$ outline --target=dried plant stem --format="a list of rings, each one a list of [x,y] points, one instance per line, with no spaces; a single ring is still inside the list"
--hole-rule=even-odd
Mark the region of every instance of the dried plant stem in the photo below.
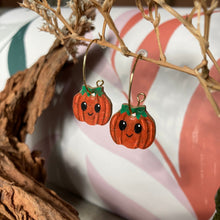
[[[74,32],[76,32],[76,29],[78,25],[80,17],[80,14],[79,9],[75,15],[76,20],[75,18]],[[78,2],[79,1],[75,1],[75,8],[78,8],[79,7]]]
[[[60,5],[61,7],[61,0],[57,0],[57,10],[56,10],[59,15],[61,12]]]
[[[157,60],[150,58],[146,57],[142,57],[141,59],[146,61],[149,62],[165,67],[179,71],[189,74],[193,76],[196,76],[196,74],[194,70],[186,66],[181,67],[170,63],[166,61],[161,60]],[[137,58],[138,54],[131,52],[130,52],[126,55],[131,56]]]
[[[105,41],[101,36],[101,39],[96,41],[96,43],[100,45],[101,46],[111,48],[122,53],[121,47],[120,49],[118,46],[117,46],[113,44],[108,42],[109,41]],[[82,36],[76,36],[74,39],[86,42],[91,42],[93,39],[86,38]]]
[[[44,166],[44,160],[38,151],[31,152],[27,145],[24,142],[27,133],[32,133],[37,119],[48,106],[54,94],[56,77],[68,59],[68,55],[65,48],[56,39],[53,45],[47,54],[41,57],[29,68],[18,72],[8,79],[5,88],[0,94],[0,193],[1,197],[0,208],[0,218],[14,220],[28,219],[37,220],[42,219],[55,220],[79,220],[78,213],[73,207],[56,195],[56,193],[46,188],[44,184],[46,173]]]
[[[105,41],[105,33],[107,25],[107,21],[105,20],[104,19],[102,31],[102,35],[100,36],[103,41]],[[108,11],[109,14],[111,9],[111,8],[109,8]]]
[[[166,61],[166,57],[162,49],[160,38],[159,28],[159,24],[160,16],[158,14],[158,7],[156,3],[155,6],[155,15],[157,19],[158,17],[158,20],[156,24],[154,24],[154,28],[156,35],[159,48],[160,55],[160,59],[163,61]]]
[[[204,66],[204,61],[194,69],[192,69],[186,66],[181,67],[168,62],[163,60],[157,60],[150,58],[146,57],[142,57],[143,60],[168,68],[176,70],[182,72],[186,73],[193,76],[198,77],[198,75],[196,71]],[[212,89],[218,91],[220,91],[220,84],[212,78],[209,76],[206,82],[206,88]],[[121,48],[118,47],[113,44],[110,43],[102,40],[97,40],[96,43],[102,46],[111,48],[118,51],[122,53]],[[91,42],[93,40],[82,37],[77,36],[76,39],[87,42]],[[135,58],[139,55],[133,52],[130,51],[126,53],[127,56],[131,56]],[[219,108],[217,108],[215,107],[215,111],[219,117],[220,113]],[[209,99],[212,104],[214,106],[216,106],[216,102],[211,101],[214,98]],[[211,95],[207,96],[209,98],[210,96]]]
[[[116,27],[109,13],[108,14],[108,10],[103,10],[102,6],[95,0],[91,0],[91,1],[102,15],[104,17],[105,21],[108,25],[111,30],[113,31],[119,42],[121,48],[121,52],[125,55],[127,56],[127,54],[129,51],[121,37],[120,38],[119,32]]]
[[[206,81],[207,85],[211,92],[212,91],[220,91],[220,86],[219,82],[209,76],[208,80],[207,78]]]
[[[196,9],[194,6],[193,9],[191,11],[189,15],[187,15],[186,20],[190,23],[192,23],[192,19],[196,11]]]
[[[206,2],[204,2],[206,3],[202,5],[202,6],[204,13],[205,18],[204,21],[204,38],[207,42],[209,38],[209,36],[210,20],[212,12],[210,10],[208,13]],[[209,13],[210,11],[211,13]]]
[[[58,6],[58,11],[49,6],[49,4],[45,4],[40,1],[36,0],[35,0],[38,4],[43,6],[50,11],[54,13],[56,17],[60,20],[69,31],[71,33],[71,37],[75,37],[77,34],[74,32],[72,28],[67,21],[62,15],[60,12],[59,8],[60,9]]]
[[[136,4],[140,11],[141,11],[143,18],[144,18],[152,23],[152,24],[154,28],[154,32],[155,30],[158,45],[160,54],[160,58],[162,61],[166,61],[166,57],[164,53],[163,52],[160,39],[159,27],[160,19],[160,15],[158,13],[158,5],[156,4],[149,4],[148,3],[148,1],[146,1],[146,5],[147,3],[148,5],[149,10],[149,17],[145,12],[145,11],[141,2],[141,0],[136,0]],[[155,18],[153,18],[153,5],[154,5],[155,14]]]
[[[157,27],[155,27],[155,31],[156,35],[159,48],[160,54],[160,58],[162,61],[166,61],[166,57],[164,53],[163,52],[160,40],[159,28]]]
[[[102,35],[100,36],[103,41],[105,41],[105,32],[107,24],[106,21],[103,22]]]
[[[200,76],[200,75],[197,71],[197,77],[199,80],[201,84],[204,89],[206,95],[212,106],[216,113],[219,118],[220,116],[220,110],[216,102],[211,94],[211,93],[204,78]]]
[[[220,73],[220,67],[217,62],[213,55],[209,49],[207,49],[207,53],[210,59],[211,59],[219,73]]]
[[[206,50],[208,46],[208,42],[203,38],[198,30],[186,19],[182,16],[175,10],[167,4],[166,4],[164,0],[153,0],[156,2],[162,7],[175,17],[190,31],[198,41],[200,43],[201,51],[203,55],[206,53]]]
[[[209,57],[219,72],[220,74],[220,68],[209,48],[209,44],[208,40],[209,38],[210,20],[214,10],[217,6],[218,2],[217,0],[212,0],[209,9],[205,0],[194,0],[194,6],[189,15],[185,17],[180,15],[177,11],[168,5],[164,0],[135,0],[137,6],[141,13],[143,18],[152,23],[155,32],[160,55],[160,59],[158,60],[146,57],[142,57],[143,60],[165,67],[186,73],[191,75],[197,77],[204,89],[210,102],[218,115],[220,115],[219,109],[210,92],[212,90],[220,91],[220,83],[210,77],[209,73],[207,57]],[[193,69],[186,66],[181,67],[171,63],[167,62],[166,57],[162,49],[159,30],[160,16],[158,12],[158,5],[167,11],[183,24],[185,27],[197,40],[199,44],[203,58],[200,63]],[[102,35],[100,35],[100,39],[95,42],[102,46],[107,47],[120,52],[126,56],[131,56],[135,58],[139,55],[129,50],[120,36],[120,34],[110,14],[114,1],[112,0],[105,0],[103,4],[96,0],[90,0],[91,5],[96,8],[104,18],[102,29]],[[82,36],[77,33],[75,27],[73,28],[62,15],[60,12],[60,0],[57,0],[57,10],[55,10],[48,5],[46,0],[42,1],[34,0],[35,4],[41,5],[55,14],[56,18],[60,20],[69,33],[64,36],[59,31],[57,35],[61,36],[61,40],[67,40],[70,38],[83,42],[90,42],[94,39],[89,39]],[[108,42],[105,38],[105,34],[107,26],[112,30],[119,43],[119,46]],[[69,8],[76,11],[76,15],[75,26],[77,26],[80,16],[80,10],[75,9],[80,7],[77,0],[73,0],[74,6]],[[202,12],[204,15],[204,34],[201,33],[201,18]],[[22,7],[24,4],[28,8],[32,9],[34,4],[24,0]],[[192,19],[195,15],[197,10],[197,24],[195,27],[192,23]],[[144,1],[148,8],[148,15],[143,7],[143,1]],[[38,13],[36,9],[34,10]]]
[[[144,60],[161,66],[169,68],[183,72],[193,76],[196,76],[196,74],[194,70],[186,66],[181,67],[170,63],[164,60],[157,60],[150,58],[146,57],[142,57],[142,60]],[[106,47],[111,48],[119,52],[123,53],[121,49],[122,48],[117,47],[117,46],[106,41],[101,40],[97,40],[96,43],[97,44],[101,46],[102,46]],[[77,36],[75,39],[87,42],[91,42],[92,40],[93,39],[84,38],[86,37]],[[130,56],[136,58],[137,58],[138,54],[130,51],[126,53],[126,56]]]
[[[196,8],[198,12],[197,13],[197,30],[200,34],[201,33],[200,26],[201,12],[201,4],[200,4],[196,1],[194,1],[195,7]]]
[[[204,37],[207,42],[209,39],[209,34],[210,22],[210,18],[211,18],[210,14],[205,13],[205,22],[204,26],[205,28],[204,33]]]

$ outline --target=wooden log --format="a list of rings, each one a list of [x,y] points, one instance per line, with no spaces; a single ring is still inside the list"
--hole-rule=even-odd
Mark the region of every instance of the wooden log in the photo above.
[[[27,133],[32,133],[37,119],[41,114],[43,110],[47,108],[53,96],[55,88],[55,82],[56,76],[68,59],[68,55],[65,49],[57,39],[46,55],[39,58],[37,62],[33,64],[30,68],[19,72],[12,76],[7,82],[5,88],[0,94],[0,199],[0,219],[31,219],[42,220],[40,219],[73,220],[78,219],[78,212],[69,204],[56,195],[56,193],[49,189],[44,184],[46,173],[44,166],[44,160],[36,150],[32,152],[24,142]]]

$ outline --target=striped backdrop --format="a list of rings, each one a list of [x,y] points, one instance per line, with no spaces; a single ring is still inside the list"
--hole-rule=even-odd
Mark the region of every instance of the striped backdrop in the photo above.
[[[116,144],[112,141],[109,130],[109,124],[102,126],[90,126],[82,122],[77,121],[72,113],[72,98],[80,89],[82,85],[82,55],[86,48],[79,48],[79,61],[72,71],[68,70],[62,72],[58,78],[54,97],[49,108],[45,111],[37,122],[34,134],[27,137],[27,142],[32,149],[40,149],[47,160],[48,181],[58,185],[80,195],[89,201],[129,219],[140,220],[153,219],[172,220],[202,220],[211,219],[215,209],[214,198],[220,183],[220,148],[219,141],[220,121],[215,114],[196,78],[180,72],[161,67],[151,63],[139,61],[136,68],[132,90],[132,99],[134,105],[137,92],[145,92],[147,96],[145,103],[148,110],[155,120],[157,129],[156,138],[151,147],[145,150],[138,149],[132,150]],[[54,37],[38,30],[43,21],[37,15],[24,9],[17,9],[8,12],[0,17],[0,91],[4,88],[6,80],[18,71],[29,67],[42,55],[46,53],[54,41]],[[129,76],[134,60],[110,49],[104,49],[94,45],[89,52],[87,60],[87,83],[93,87],[98,79],[104,79],[105,91],[112,100],[114,113],[120,109],[122,103],[127,103]],[[202,59],[198,43],[186,29],[178,21],[165,11],[160,10],[161,18],[161,23],[159,27],[162,47],[167,57],[168,62],[181,66],[195,67]],[[136,52],[142,49],[146,49],[150,58],[159,59],[159,53],[154,31],[151,24],[143,19],[136,8],[114,8],[111,14],[120,33],[129,49]],[[211,19],[210,42],[210,49],[220,65],[220,37],[219,24],[220,14],[217,10]],[[95,23],[96,28],[94,32],[88,34],[88,37],[95,38],[101,31],[102,17],[98,14]],[[107,30],[106,39],[114,44],[118,44],[117,40],[111,31]],[[220,75],[210,61],[210,74],[220,81]],[[180,14],[185,15],[191,11],[186,8],[178,10]],[[220,94],[215,93],[215,99],[220,102]],[[68,17],[69,10],[65,8],[62,12]],[[193,22],[197,21],[196,17]]]

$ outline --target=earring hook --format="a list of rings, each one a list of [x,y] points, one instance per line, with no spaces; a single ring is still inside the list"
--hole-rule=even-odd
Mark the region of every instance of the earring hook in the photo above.
[[[93,39],[89,44],[86,50],[83,61],[83,82],[87,91],[91,94],[91,93],[88,88],[86,81],[86,76],[85,72],[86,66],[86,61],[88,53],[90,47],[93,43],[98,41],[100,39]]]
[[[147,56],[147,51],[143,50],[140,50],[138,53],[138,55],[133,66],[132,71],[130,75],[129,89],[128,102],[129,109],[130,113],[132,113],[131,106],[131,90],[133,81],[134,73],[134,72],[136,68],[137,63],[140,58],[141,60],[143,56]],[[141,102],[143,102],[145,100],[146,96],[145,94],[141,92],[142,93],[138,93],[137,97],[138,105],[139,106]],[[141,100],[140,97],[140,96],[143,96]]]
[[[137,106],[141,105],[139,104],[145,101],[144,100],[146,99],[146,94],[142,92],[140,92],[139,94],[138,92],[137,99],[138,103]],[[139,98],[142,96],[142,99]]]

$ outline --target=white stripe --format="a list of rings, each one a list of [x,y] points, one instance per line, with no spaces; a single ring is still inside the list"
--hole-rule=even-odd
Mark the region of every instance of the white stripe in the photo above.
[[[109,152],[103,152],[106,151],[102,148],[93,148],[89,155],[89,158],[92,163],[101,176],[105,179],[105,181],[109,184],[114,188],[118,190],[127,197],[134,201],[160,219],[166,220],[179,219],[196,219],[194,215],[193,215],[187,210],[183,206],[166,188],[149,175],[125,159],[119,157]],[[143,216],[143,219],[146,219],[146,216]],[[171,206],[172,208],[172,215],[171,212]]]
[[[4,48],[0,53],[0,91],[2,91],[4,89],[5,85],[6,82],[10,75],[9,76],[8,63],[8,52],[11,40]]]

